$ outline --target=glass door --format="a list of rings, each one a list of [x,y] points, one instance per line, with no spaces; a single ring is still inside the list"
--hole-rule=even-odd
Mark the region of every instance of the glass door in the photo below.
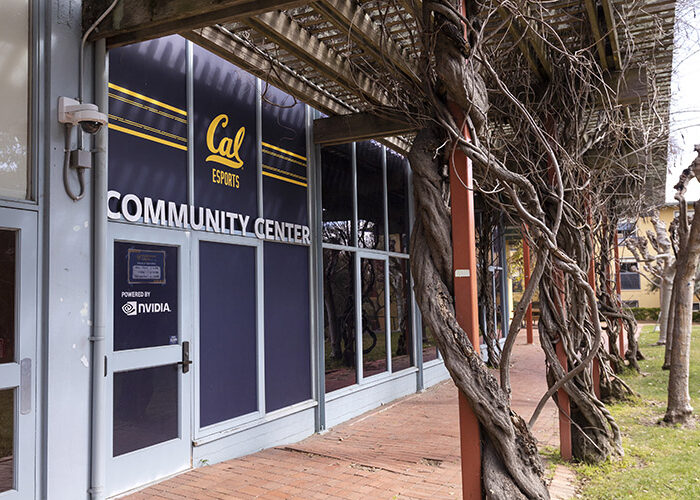
[[[108,338],[108,392],[111,466],[108,476],[108,494],[120,493],[191,467],[191,360],[191,326],[189,273],[190,266],[188,233],[112,224],[113,241],[110,246],[113,278],[111,334]]]
[[[35,212],[0,208],[0,499],[30,499],[35,497],[35,441],[36,381],[35,350],[37,319],[37,217]]]

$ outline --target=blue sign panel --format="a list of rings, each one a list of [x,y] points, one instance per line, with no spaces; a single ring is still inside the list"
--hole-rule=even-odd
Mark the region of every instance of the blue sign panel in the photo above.
[[[187,124],[186,73],[185,40],[177,35],[110,50],[109,115],[109,189],[124,193],[128,193],[181,203],[187,203]]]
[[[264,246],[265,346],[265,376],[266,410],[273,411],[311,398],[311,345],[309,299],[309,251],[307,247],[266,242]]]
[[[174,247],[138,244],[126,242],[114,242],[114,351],[160,346],[178,343],[179,334],[178,307],[179,298],[178,287],[178,249]]]
[[[273,86],[263,83],[262,92],[262,162],[264,217],[307,225],[307,189],[308,183],[306,141],[305,105]]]
[[[257,216],[257,186],[256,87],[255,78],[215,55],[199,47],[194,47],[194,116],[195,140],[194,163],[194,201],[199,205],[253,216]]]

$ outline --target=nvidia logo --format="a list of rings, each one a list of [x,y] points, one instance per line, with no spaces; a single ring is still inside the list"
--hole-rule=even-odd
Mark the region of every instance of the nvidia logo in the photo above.
[[[128,316],[133,316],[137,315],[137,302],[135,301],[130,301],[125,303],[122,307],[122,311]]]

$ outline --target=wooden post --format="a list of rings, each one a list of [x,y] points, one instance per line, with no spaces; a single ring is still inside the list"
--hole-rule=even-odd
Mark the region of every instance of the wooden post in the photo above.
[[[524,288],[528,286],[530,279],[530,256],[529,245],[524,234],[523,235],[522,241],[523,247],[524,280]],[[533,344],[534,340],[533,331],[532,308],[532,303],[530,303],[527,308],[526,315],[526,334],[527,344]]]
[[[451,206],[455,312],[459,324],[469,337],[476,353],[480,356],[476,270],[476,248],[472,169],[471,161],[456,147],[451,157],[449,165]],[[479,425],[478,420],[466,398],[460,391],[459,398],[460,441],[463,499],[481,499],[481,449]],[[469,140],[469,133],[465,121],[463,110],[451,101],[448,106],[456,122],[463,125],[463,135]],[[461,14],[466,15],[465,3],[460,1]]]

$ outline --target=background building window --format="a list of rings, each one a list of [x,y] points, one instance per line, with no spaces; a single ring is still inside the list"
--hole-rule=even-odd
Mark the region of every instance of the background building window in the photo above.
[[[638,264],[634,261],[620,262],[620,271],[621,289],[626,290],[638,290],[641,288],[640,277],[638,270]]]

